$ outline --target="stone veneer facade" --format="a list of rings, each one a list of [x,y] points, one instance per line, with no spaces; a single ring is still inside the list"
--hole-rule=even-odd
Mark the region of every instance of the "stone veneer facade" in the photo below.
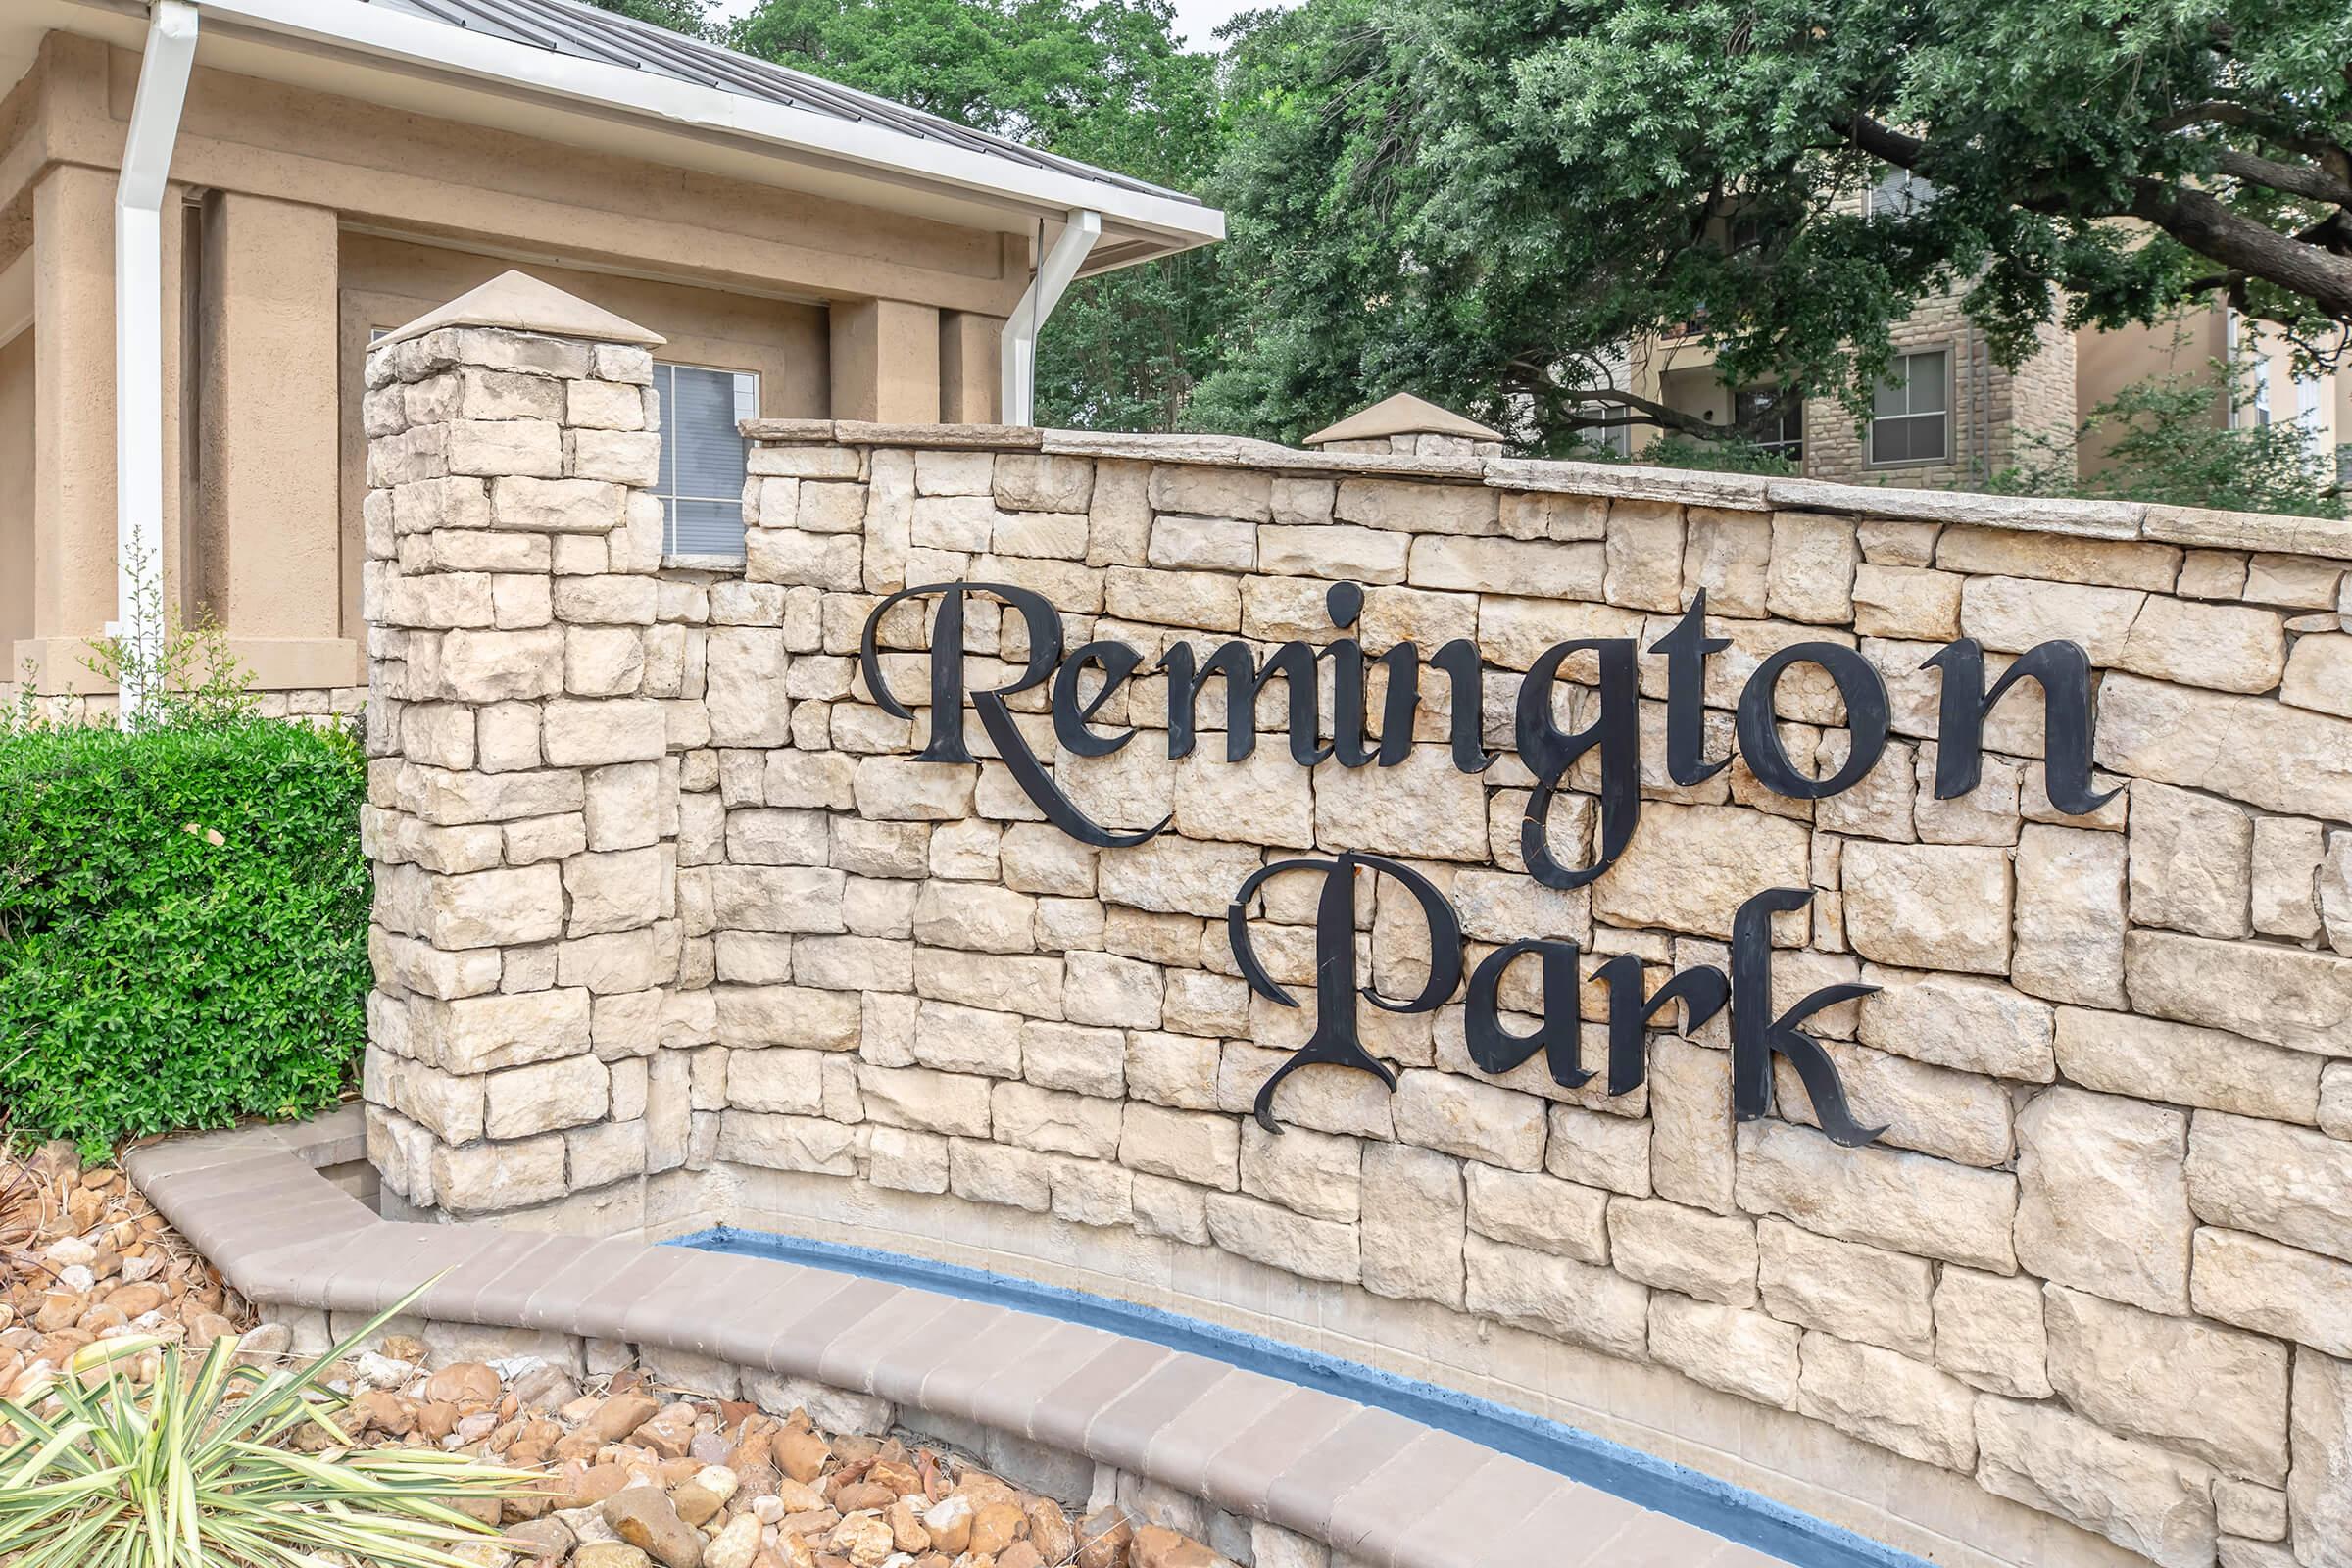
[[[378,883],[367,1091],[370,1156],[408,1206],[534,1227],[667,1236],[726,1221],[897,1248],[1168,1305],[1505,1400],[1721,1475],[1941,1562],[2345,1568],[2352,1559],[2352,679],[2344,524],[1425,454],[1311,454],[1231,440],[811,422],[755,425],[748,570],[726,574],[662,563],[644,349],[454,327],[375,351],[368,379],[369,845]],[[1557,893],[1523,874],[1515,826],[1530,777],[1509,755],[1480,777],[1450,767],[1442,700],[1396,768],[1297,767],[1274,737],[1245,762],[1164,756],[1164,682],[1143,677],[1100,716],[1148,731],[1120,753],[1054,764],[1081,805],[1172,831],[1139,849],[1092,851],[1046,823],[1004,765],[913,761],[922,729],[874,704],[854,653],[881,594],[963,578],[1029,585],[1054,602],[1077,641],[1327,640],[1330,582],[1364,584],[1366,646],[1475,637],[1488,666],[1489,745],[1507,746],[1515,674],[1564,637],[1655,637],[1699,589],[1728,650],[1708,695],[1722,752],[1740,678],[1789,641],[1854,645],[1891,689],[1895,743],[1854,791],[1813,804],[1767,795],[1740,765],[1689,789],[1652,780],[1633,845],[1590,889]],[[1730,909],[1768,884],[1815,889],[1777,958],[1791,991],[1860,979],[1883,989],[1814,1019],[1878,1145],[1844,1150],[1786,1114],[1733,1123],[1723,1024],[1652,1036],[1646,1084],[1622,1098],[1556,1086],[1539,1060],[1497,1079],[1470,1069],[1459,1005],[1364,1023],[1400,1085],[1318,1066],[1287,1080],[1276,1138],[1241,1114],[1309,1020],[1250,993],[1224,938],[1225,903],[1270,849],[1406,858],[1452,897],[1473,947],[1544,934],[1658,966],[1722,961]],[[2099,667],[2097,763],[2126,793],[2085,818],[2049,806],[2030,694],[1996,710],[1978,789],[1933,800],[1934,647],[1966,633],[1999,655],[2073,638]],[[1273,882],[1251,929],[1278,980],[1308,979],[1313,904]],[[1364,939],[1392,995],[1427,960],[1409,905],[1384,880]],[[1842,710],[1798,675],[1780,692],[1785,743],[1834,761]],[[924,626],[908,605],[883,625],[894,690],[918,702]],[[1013,705],[1041,756],[1054,740],[1036,691]],[[975,649],[1017,622],[973,610]]]

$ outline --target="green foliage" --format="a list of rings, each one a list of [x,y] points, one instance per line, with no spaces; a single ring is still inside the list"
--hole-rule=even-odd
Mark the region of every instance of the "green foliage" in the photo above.
[[[710,18],[710,0],[587,0],[590,4],[604,10],[659,25],[695,37],[709,37],[713,29]]]
[[[160,636],[150,642],[122,635],[98,638],[85,664],[101,682],[120,691],[135,689],[146,695],[131,722],[140,727],[220,724],[254,716],[256,706],[249,686],[249,673],[228,650],[225,633],[208,608],[189,620],[173,607],[160,607],[161,589],[155,572],[134,566],[133,602],[138,618],[162,624]],[[28,702],[31,683],[27,680],[14,722],[28,724],[35,710]],[[0,714],[0,734],[11,718]]]
[[[350,1078],[365,1037],[369,882],[358,831],[366,760],[348,734],[245,715],[121,730],[98,724],[0,723],[0,1096],[24,1133],[76,1138],[93,1152],[122,1137],[226,1124],[244,1114],[294,1115],[330,1105]]]
[[[2351,137],[2352,10],[2337,0],[2177,0],[2132,9],[2092,0],[1565,0],[1520,8],[1458,0],[1313,0],[1246,26],[1229,65],[1233,139],[1219,180],[1246,315],[1192,418],[1289,440],[1370,397],[1425,389],[1541,448],[1591,423],[1579,407],[1624,383],[1608,360],[1619,347],[1700,319],[1731,384],[1770,378],[1800,393],[1842,395],[1858,413],[1889,351],[1888,329],[1925,294],[1955,288],[2004,363],[2031,352],[2037,325],[2149,322],[2187,297],[2222,293],[2326,354],[2352,311]],[[1866,219],[1858,195],[1890,164],[1931,179],[1938,194],[1908,212]],[[1654,410],[1668,428],[1705,436],[1670,410]]]
[[[1224,143],[1215,59],[1175,45],[1169,0],[770,0],[732,25],[728,41],[739,50],[894,100],[975,128],[1177,189],[1197,188],[1211,172]],[[1067,292],[1041,341],[1036,389],[1039,421],[1100,428],[1173,429],[1194,386],[1212,363],[1217,327],[1227,314],[1221,266],[1215,252],[1197,252],[1082,280]]]
[[[27,1395],[0,1402],[0,1435],[13,1425],[17,1437],[0,1450],[0,1559],[21,1568],[207,1568],[207,1564],[367,1562],[392,1568],[468,1568],[454,1549],[497,1534],[458,1507],[523,1494],[539,1478],[483,1464],[470,1454],[408,1447],[306,1454],[296,1445],[351,1449],[352,1440],[335,1419],[349,1401],[323,1387],[329,1370],[388,1323],[419,1291],[299,1371],[237,1365],[238,1338],[223,1335],[195,1362],[181,1345],[146,1335],[94,1342],[76,1354],[68,1377],[47,1390],[56,1404]],[[153,1353],[154,1375],[134,1382],[123,1369]]]
[[[1634,461],[1650,466],[1776,476],[1794,476],[1800,471],[1798,465],[1777,452],[1736,435],[1714,440],[1697,440],[1682,435],[1666,435],[1653,440],[1638,454]]]
[[[2233,426],[2225,413],[2251,407],[2246,392],[2225,399],[2223,387],[2245,387],[2247,369],[2217,362],[2208,376],[2173,376],[2132,383],[2093,409],[2079,427],[2062,438],[2034,438],[2018,466],[1996,476],[1988,488],[2009,493],[2152,502],[2216,509],[2335,517],[2347,514],[2333,451],[2313,444],[2300,424],[2290,421],[2264,424],[2241,418]],[[2111,436],[2097,472],[2078,477],[2085,444],[2102,432]]]

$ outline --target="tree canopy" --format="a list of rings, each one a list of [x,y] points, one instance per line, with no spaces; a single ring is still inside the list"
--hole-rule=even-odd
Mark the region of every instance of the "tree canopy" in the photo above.
[[[588,0],[596,7],[695,36],[708,36],[710,30],[710,0]]]
[[[1311,0],[1298,12],[1259,19],[1233,51],[1231,148],[1221,183],[1248,313],[1195,417],[1290,437],[1372,390],[1434,384],[1541,446],[1593,425],[1595,393],[1623,394],[1621,346],[1701,319],[1728,375],[1862,399],[1888,355],[1888,331],[1924,294],[1957,288],[1999,358],[2022,362],[2041,326],[2149,322],[2191,298],[2218,296],[2285,329],[2312,359],[2333,359],[2352,306],[2352,16],[2341,0],[1562,0],[1518,8],[1457,0]],[[1891,166],[1931,183],[1874,221],[1858,197]],[[1673,431],[1691,421],[1654,406],[1641,411]]]
[[[1170,0],[766,0],[728,31],[733,47],[979,128],[1172,187],[1197,191],[1212,173],[1222,142],[1215,56],[1181,50],[1173,39]],[[1199,251],[1082,281],[1067,292],[1040,345],[1035,401],[1041,420],[1099,428],[1172,429],[1205,369],[1223,310],[1218,257]]]
[[[2158,321],[2187,304],[2215,300],[2278,326],[2306,365],[2333,365],[2352,318],[2352,5],[2335,0],[1552,0],[1507,8],[1476,0],[1318,0],[1247,14],[1225,30],[1222,56],[1178,47],[1168,0],[768,0],[724,29],[733,46],[1000,134],[1201,194],[1227,209],[1233,237],[1222,247],[1082,282],[1067,295],[1041,345],[1040,418],[1103,428],[1212,428],[1289,439],[1400,387],[1426,391],[1509,431],[1528,450],[1563,450],[1610,422],[1655,423],[1689,462],[1739,464],[1740,432],[1632,395],[1628,353],[1693,324],[1711,340],[1725,380],[1843,396],[1858,415],[1890,351],[1890,332],[1927,297],[1957,291],[1995,356],[2015,367],[2052,330]],[[612,8],[709,34],[708,0],[597,0]],[[2193,418],[2185,391],[2155,393],[2106,422],[2171,430]],[[2156,467],[2177,478],[2245,447],[2193,442]]]

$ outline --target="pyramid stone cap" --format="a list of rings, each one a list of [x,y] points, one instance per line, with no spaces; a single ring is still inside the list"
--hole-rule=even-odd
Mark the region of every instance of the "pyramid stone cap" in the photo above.
[[[1501,433],[1414,395],[1399,393],[1362,410],[1304,439],[1309,447],[1344,441],[1374,440],[1404,434],[1433,434],[1456,436],[1479,441],[1502,441]]]
[[[490,281],[384,335],[371,347],[382,348],[448,327],[475,327],[650,347],[665,344],[666,339],[604,309],[513,269]]]

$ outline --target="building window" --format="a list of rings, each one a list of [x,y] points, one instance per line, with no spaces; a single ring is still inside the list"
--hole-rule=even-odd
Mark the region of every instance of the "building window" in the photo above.
[[[1875,389],[1869,434],[1869,462],[1874,465],[1921,464],[1947,460],[1950,450],[1948,376],[1949,352],[1940,349],[1897,355]]]
[[[1937,193],[1932,182],[1908,170],[1889,166],[1886,167],[1866,194],[1866,216],[1870,218],[1905,218],[1922,211],[1934,201]]]
[[[2317,373],[2305,372],[2294,377],[2297,405],[2296,419],[2303,431],[2307,446],[2313,453],[2326,454],[2328,433],[2324,406],[2325,383]]]
[[[1584,443],[1622,458],[1631,457],[1631,424],[1620,423],[1613,426],[1587,428],[1578,433]],[[1630,412],[1624,405],[1601,403],[1580,405],[1576,411],[1580,416],[1602,418],[1622,418]]]
[[[1753,429],[1753,442],[1759,449],[1800,465],[1803,458],[1802,400],[1775,387],[1752,387],[1740,390],[1735,396],[1735,424],[1742,430]]]
[[[2273,422],[2271,363],[2268,355],[2256,355],[2251,359],[2252,394],[2250,406],[2253,425],[2266,426]]]
[[[744,559],[745,529],[742,507],[748,445],[738,429],[739,421],[758,416],[759,381],[757,374],[661,362],[656,364],[654,384],[662,411],[661,464],[657,491],[664,511],[664,555]]]

